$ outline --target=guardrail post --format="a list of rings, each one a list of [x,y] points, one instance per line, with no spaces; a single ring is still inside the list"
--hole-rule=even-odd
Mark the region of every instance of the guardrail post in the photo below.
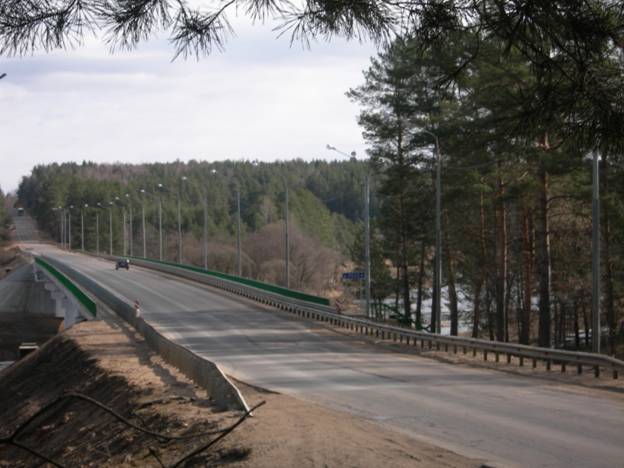
[[[599,378],[600,374],[600,370],[599,366],[595,366],[594,369],[594,373],[596,378]]]
[[[582,366],[583,365],[579,364],[577,366],[577,374],[580,375],[582,374]]]
[[[524,364],[524,356],[519,356],[519,365],[521,368]]]
[[[613,369],[613,379],[618,379],[618,371],[615,369]]]
[[[512,355],[509,353],[507,353],[507,364],[511,364],[511,359]]]
[[[439,351],[440,349],[440,343],[436,341],[436,350]]]
[[[476,357],[477,353],[477,350],[475,346],[472,350],[473,350],[473,357]]]
[[[551,361],[552,360],[548,359],[546,361],[546,367],[547,371],[550,371],[551,369]]]
[[[537,365],[537,360],[538,359],[534,358],[532,360],[532,368],[535,369],[536,369]]]
[[[561,372],[564,373],[566,372],[566,366],[565,362],[562,361],[561,364]]]
[[[500,360],[499,358],[500,358],[499,354],[501,353],[497,352],[495,354],[495,359],[497,363],[501,361]]]
[[[445,343],[445,352],[448,352],[448,343]]]
[[[457,345],[455,345],[454,344],[453,349],[454,354],[457,354]]]
[[[483,352],[483,360],[486,361],[488,360],[488,353],[485,349]]]

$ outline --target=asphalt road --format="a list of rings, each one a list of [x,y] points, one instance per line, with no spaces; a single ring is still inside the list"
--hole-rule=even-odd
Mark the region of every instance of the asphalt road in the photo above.
[[[542,379],[511,375],[507,373],[441,363],[435,360],[383,351],[352,337],[330,331],[319,326],[215,290],[148,270],[115,271],[112,263],[33,244],[35,249],[69,263],[129,301],[139,300],[144,317],[170,337],[223,367],[230,375],[254,385],[297,396],[364,417],[468,456],[485,459],[505,466],[558,467],[620,467],[624,465],[624,401],[597,391],[558,384]]]

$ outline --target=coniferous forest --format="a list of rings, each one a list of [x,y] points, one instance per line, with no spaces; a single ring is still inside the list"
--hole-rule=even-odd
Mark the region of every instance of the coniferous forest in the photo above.
[[[290,287],[318,293],[328,293],[334,290],[341,266],[347,261],[361,222],[363,206],[363,182],[367,167],[365,162],[352,161],[314,162],[293,161],[274,163],[228,161],[213,163],[199,162],[138,165],[81,163],[55,164],[35,167],[31,175],[23,179],[18,191],[19,198],[37,220],[41,228],[54,239],[60,239],[62,209],[66,212],[66,220],[71,219],[71,240],[73,249],[81,248],[81,216],[84,221],[85,250],[94,251],[98,248],[97,229],[99,225],[99,251],[109,253],[112,218],[112,254],[122,255],[124,251],[123,224],[126,220],[125,254],[143,255],[142,215],[144,209],[146,225],[146,257],[159,258],[159,203],[162,203],[163,260],[178,261],[178,200],[179,196],[183,252],[182,262],[204,266],[204,211],[206,207],[207,265],[210,269],[231,273],[237,273],[236,246],[238,209],[237,191],[240,195],[241,242],[241,271],[243,275],[278,284],[284,284],[285,218],[285,194],[288,187],[290,220]]]

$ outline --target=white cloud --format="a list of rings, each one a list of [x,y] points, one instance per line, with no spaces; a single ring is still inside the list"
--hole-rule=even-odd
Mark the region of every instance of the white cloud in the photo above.
[[[170,61],[174,50],[162,39],[141,46],[137,51],[111,55],[99,41],[91,40],[81,50],[0,61],[0,71],[9,73],[0,83],[0,188],[12,190],[35,164],[66,161],[139,162],[195,159],[256,158],[267,160],[294,158],[336,157],[323,149],[329,142],[349,152],[353,149],[364,155],[361,132],[355,121],[359,109],[345,97],[345,92],[362,81],[362,72],[375,50],[373,46],[339,41],[314,45],[311,50],[289,45],[286,39],[276,40],[270,25],[251,28],[237,20],[238,36],[229,41],[225,54],[216,53],[199,61]]]

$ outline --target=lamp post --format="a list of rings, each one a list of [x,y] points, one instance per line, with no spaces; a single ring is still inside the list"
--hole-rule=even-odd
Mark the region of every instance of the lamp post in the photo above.
[[[204,213],[203,219],[203,242],[204,246],[203,250],[204,262],[204,269],[208,270],[208,196],[207,191],[204,187],[203,193]],[[211,174],[216,175],[217,171],[215,168],[210,171]]]
[[[183,176],[180,180],[178,188],[177,199],[177,211],[178,233],[178,263],[183,264],[182,255],[182,242],[181,219],[181,198],[182,184],[187,180],[187,176]]]
[[[143,258],[146,258],[146,234],[145,211],[145,199],[146,193],[145,189],[140,189],[141,197],[142,222],[142,231],[143,253]]]
[[[237,207],[237,252],[236,256],[237,268],[237,273],[239,277],[242,276],[241,253],[241,212],[240,189],[238,182],[236,185]]]
[[[99,202],[97,203],[96,218],[96,252],[98,256],[100,253],[100,237],[99,220],[99,216],[100,212],[99,211],[102,207],[101,203]]]
[[[60,233],[60,242],[61,248],[64,248],[64,208],[59,206],[57,209],[59,211],[60,221],[59,227]]]
[[[364,235],[365,239],[365,250],[364,255],[365,259],[365,299],[366,303],[365,308],[365,316],[371,318],[371,266],[370,243],[370,176],[368,170],[365,177],[364,198],[364,225],[365,231]],[[334,151],[344,156],[355,158],[357,153],[353,151],[349,154],[339,150],[334,146],[327,144],[326,148],[331,151]]]
[[[289,225],[289,192],[288,185],[286,179],[284,179],[285,193],[285,285],[287,289],[290,288],[290,279],[289,256],[290,252]]]
[[[599,155],[596,149],[593,153],[592,170],[592,351],[599,354],[601,346],[600,299],[600,210],[599,187]]]
[[[84,210],[88,208],[89,205],[85,203],[82,209],[81,210],[81,249],[83,253],[85,250],[84,226]]]
[[[121,205],[122,213],[122,224],[121,228],[122,234],[122,256],[126,257],[127,253],[127,245],[126,212],[125,207],[122,200],[117,196],[115,198],[115,202]]]
[[[68,250],[70,250],[71,252],[72,247],[72,243],[71,224],[71,211],[74,207],[74,205],[70,205],[68,211]]]
[[[129,244],[130,256],[133,256],[133,212],[132,201],[129,193],[126,193],[125,196],[128,201],[129,215],[129,229],[128,236]]]
[[[109,253],[112,257],[113,253],[113,237],[112,212],[113,202],[109,200],[109,207],[108,205],[109,213]]]
[[[162,224],[162,196],[161,191],[164,190],[164,187],[160,182],[157,187],[159,191],[158,200],[159,203],[158,208],[159,230],[159,260],[162,261],[163,259],[163,247]]]
[[[436,161],[435,184],[435,250],[434,273],[434,291],[432,304],[431,327],[431,331],[435,333],[441,333],[441,285],[442,263],[441,240],[442,236],[441,219],[441,158],[439,142],[437,135],[430,131],[421,128],[421,131],[433,137],[435,141],[435,155]]]

